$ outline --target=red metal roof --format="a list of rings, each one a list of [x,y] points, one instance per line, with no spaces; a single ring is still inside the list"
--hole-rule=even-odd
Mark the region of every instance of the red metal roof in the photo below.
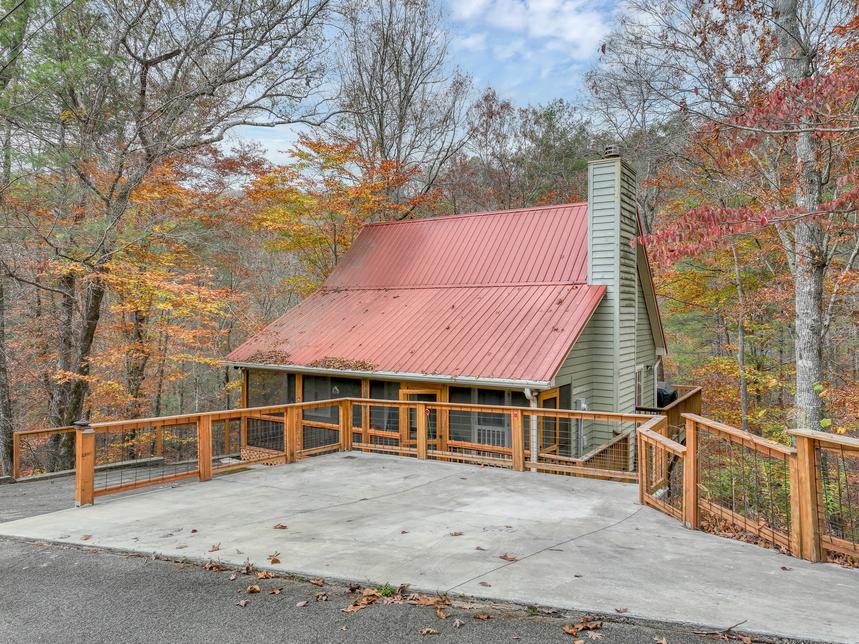
[[[587,269],[587,204],[576,204],[371,225],[365,228],[323,287],[228,355],[227,362],[315,367],[339,364],[341,369],[527,382],[550,382],[603,296],[606,287],[585,284]]]

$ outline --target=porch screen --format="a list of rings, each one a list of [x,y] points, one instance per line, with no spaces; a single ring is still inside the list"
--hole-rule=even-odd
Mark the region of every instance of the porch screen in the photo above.
[[[295,403],[295,375],[280,370],[247,369],[247,383],[248,407],[256,407]]]
[[[373,406],[370,410],[370,427],[373,429],[392,432],[399,432],[399,409],[396,407],[389,407]],[[384,400],[398,400],[400,386],[398,382],[384,381],[378,381],[374,380],[370,382],[370,398]]]
[[[361,398],[361,381],[356,379],[322,376],[304,375],[303,380],[303,400],[307,402],[349,397]],[[304,410],[304,419],[313,421],[331,423],[339,423],[339,417],[338,406]],[[361,423],[361,409],[353,406],[353,425],[360,427]]]

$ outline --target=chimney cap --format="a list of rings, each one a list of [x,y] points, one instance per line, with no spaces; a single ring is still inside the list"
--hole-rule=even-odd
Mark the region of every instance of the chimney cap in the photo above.
[[[609,144],[604,146],[603,157],[608,158],[620,157],[621,155],[620,146],[616,144]]]

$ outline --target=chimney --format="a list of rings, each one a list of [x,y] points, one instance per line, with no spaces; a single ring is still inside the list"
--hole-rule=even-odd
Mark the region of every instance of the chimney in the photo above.
[[[603,392],[592,392],[592,408],[627,413],[635,411],[635,389],[637,274],[637,252],[631,242],[638,234],[636,203],[636,178],[634,170],[622,160],[618,145],[606,145],[603,159],[589,161],[588,169],[588,283],[606,286],[606,295],[594,315],[595,331],[601,339],[593,350],[592,369],[600,371],[591,380],[602,383]]]

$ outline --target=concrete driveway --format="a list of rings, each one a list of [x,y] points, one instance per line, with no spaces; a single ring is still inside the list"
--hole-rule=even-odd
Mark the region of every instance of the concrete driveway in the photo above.
[[[500,470],[352,452],[318,457],[288,466],[255,469],[215,479],[113,499],[98,499],[95,506],[56,512],[0,524],[0,535],[71,543],[239,564],[248,559],[263,567],[275,552],[280,562],[269,567],[302,575],[374,583],[410,583],[414,588],[531,604],[604,612],[627,608],[629,616],[697,624],[719,630],[742,622],[742,630],[813,640],[859,642],[859,572],[827,564],[810,564],[754,546],[687,530],[660,512],[639,506],[635,485]]]

